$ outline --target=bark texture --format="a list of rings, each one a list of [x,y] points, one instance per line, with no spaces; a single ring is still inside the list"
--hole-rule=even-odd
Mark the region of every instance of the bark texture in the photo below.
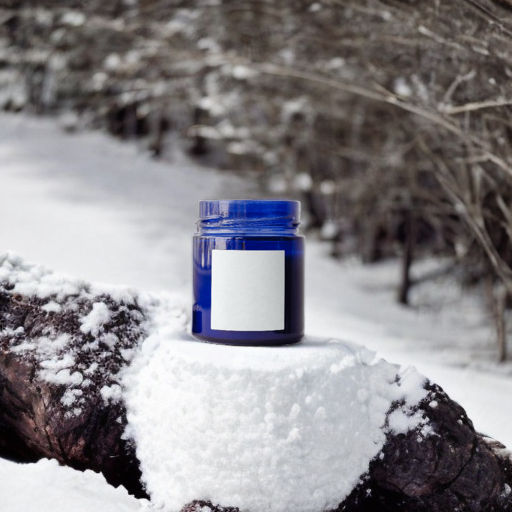
[[[130,492],[138,496],[145,496],[140,480],[140,473],[133,445],[122,438],[126,423],[125,408],[121,401],[103,399],[102,390],[116,385],[116,375],[126,362],[122,352],[134,347],[142,334],[142,313],[136,304],[126,304],[105,296],[68,296],[59,301],[61,312],[48,312],[41,308],[49,300],[35,297],[26,297],[9,291],[11,283],[0,283],[0,455],[14,460],[28,462],[45,457],[57,459],[60,463],[80,470],[91,469],[102,473],[112,485],[125,485]],[[69,374],[90,382],[82,394],[75,396],[75,406],[70,411],[69,401],[72,397],[70,384],[51,382],[41,377],[37,351],[30,350],[16,351],[23,339],[34,339],[41,343],[48,339],[56,339],[64,333],[71,337],[67,350],[73,354],[73,361],[67,369]],[[116,342],[111,349],[98,340],[97,335],[80,331],[79,317],[91,310],[93,304],[101,302],[110,305],[111,319],[104,326],[104,334],[114,334]]]

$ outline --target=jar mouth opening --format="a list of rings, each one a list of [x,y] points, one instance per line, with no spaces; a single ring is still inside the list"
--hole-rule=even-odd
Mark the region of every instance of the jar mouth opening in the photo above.
[[[300,223],[300,201],[280,199],[223,199],[221,200],[201,200],[199,203],[199,217],[200,221],[224,221],[231,220],[262,221],[279,220],[296,225]]]

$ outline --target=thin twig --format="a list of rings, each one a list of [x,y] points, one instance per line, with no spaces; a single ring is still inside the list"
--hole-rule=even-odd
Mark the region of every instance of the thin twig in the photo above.
[[[512,99],[499,99],[495,100],[488,100],[477,102],[473,102],[467,103],[463,105],[454,106],[450,106],[444,105],[440,106],[440,110],[444,113],[450,115],[458,114],[466,112],[474,111],[488,108],[492,108],[512,105]]]

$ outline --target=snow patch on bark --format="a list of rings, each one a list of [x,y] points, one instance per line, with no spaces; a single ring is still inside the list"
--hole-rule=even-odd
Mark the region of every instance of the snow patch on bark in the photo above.
[[[134,353],[135,340],[143,334],[145,318],[137,301],[141,297],[130,289],[101,285],[94,285],[53,272],[41,266],[28,263],[13,253],[0,254],[0,292],[10,296],[14,307],[27,308],[36,315],[34,323],[38,326],[35,333],[31,321],[27,330],[21,326],[7,325],[0,332],[0,340],[7,340],[6,347],[8,351],[28,359],[40,381],[62,387],[61,403],[66,416],[78,416],[87,402],[99,398],[106,402],[120,400],[121,390],[116,372],[126,365]],[[37,315],[50,315],[43,322],[38,322]],[[94,387],[95,383],[106,383],[102,388]]]
[[[81,332],[95,336],[96,336],[103,330],[103,326],[111,320],[111,313],[107,305],[101,301],[93,303],[91,311],[85,316],[80,319],[81,324],[80,328]]]
[[[6,284],[12,293],[17,293],[24,296],[51,300],[43,307],[47,312],[55,311],[63,300],[71,296],[91,299],[102,294],[107,294],[117,301],[133,304],[137,295],[134,290],[125,287],[101,284],[90,284],[85,281],[68,276],[64,274],[52,271],[43,266],[27,262],[13,252],[0,253],[0,284]]]

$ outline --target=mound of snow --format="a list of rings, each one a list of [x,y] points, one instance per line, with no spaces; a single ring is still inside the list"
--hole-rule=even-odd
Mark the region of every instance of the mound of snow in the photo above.
[[[316,512],[335,508],[354,488],[384,444],[388,427],[386,417],[392,404],[397,401],[404,403],[399,424],[401,433],[419,425],[423,418],[406,412],[427,394],[423,388],[424,378],[414,370],[404,370],[381,359],[365,348],[335,340],[309,338],[297,345],[284,347],[232,347],[197,342],[165,320],[162,310],[162,321],[143,345],[124,378],[129,434],[135,439],[144,480],[154,504],[174,512],[193,500],[207,500],[223,506],[235,506],[250,512]]]
[[[84,472],[77,471],[67,467],[59,466],[55,460],[44,459],[34,464],[17,464],[0,458],[0,509],[4,512],[51,512],[62,511],[85,512],[133,512],[147,510],[147,501],[137,499],[129,495],[123,487],[114,488],[107,483],[102,475],[89,470]]]
[[[96,283],[89,283],[83,280],[74,278],[63,273],[56,272],[41,265],[25,261],[22,257],[10,251],[0,253],[0,282],[9,286],[10,291],[29,297],[35,297],[43,299],[55,299],[62,301],[69,297],[80,298],[91,298],[97,295],[108,294],[115,300],[132,304],[137,294],[134,290],[124,286]],[[60,312],[61,306],[53,300],[49,300],[45,307],[47,312]]]

